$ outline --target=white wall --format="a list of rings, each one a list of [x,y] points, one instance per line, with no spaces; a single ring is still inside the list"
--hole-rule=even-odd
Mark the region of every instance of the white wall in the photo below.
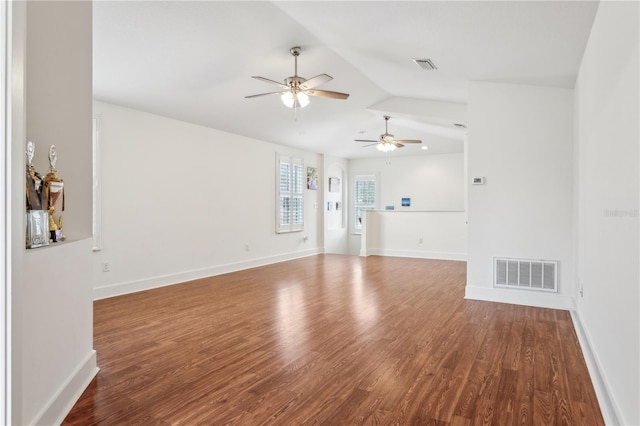
[[[577,239],[576,243],[577,259],[576,278],[583,286],[583,298],[576,289],[578,320],[584,331],[583,350],[588,359],[605,418],[609,424],[640,424],[640,311],[639,234],[638,217],[640,185],[639,152],[639,74],[639,2],[601,2],[594,23],[582,63],[575,90],[576,132]]]
[[[323,175],[324,179],[323,183],[324,187],[325,199],[321,206],[324,212],[324,251],[327,253],[344,254],[348,254],[348,198],[349,194],[348,175],[349,164],[348,160],[330,156],[324,156],[325,170]],[[335,177],[341,180],[337,191],[329,192],[329,178]],[[332,210],[327,210],[327,202],[332,202]],[[336,210],[336,202],[340,202],[341,206],[340,210]]]
[[[317,167],[322,171],[322,160],[318,155],[219,131],[135,110],[95,101],[94,111],[101,119],[102,215],[103,250],[94,254],[94,297],[99,298],[170,284],[230,271],[317,253],[319,244],[318,219],[322,190],[305,190],[305,231],[286,234],[275,234],[275,160],[277,152],[304,158],[305,166]],[[102,262],[109,262],[110,272],[101,272]]]
[[[376,255],[454,260],[467,260],[467,215],[465,211],[429,211],[401,210],[387,211],[367,211],[363,227],[361,255]]]
[[[464,171],[463,154],[431,155],[424,155],[400,157],[390,156],[381,153],[380,156],[366,159],[354,159],[349,161],[350,174],[373,172],[379,173],[380,179],[380,208],[393,204],[397,210],[464,210],[464,186],[463,177]],[[405,208],[401,207],[401,201],[403,197],[411,197],[411,207]]]
[[[93,315],[90,256],[92,243],[91,238],[79,241],[68,242],[53,248],[32,249],[26,254],[24,260],[23,303],[21,307],[22,325],[20,332],[22,339],[22,421],[12,424],[55,424],[61,422],[97,372],[95,352],[93,348]]]
[[[547,306],[570,307],[573,292],[572,233],[573,208],[572,203],[573,186],[572,179],[572,90],[496,83],[472,82],[469,86],[468,179],[478,176],[486,177],[485,185],[470,185],[468,191],[469,227],[468,263],[466,296],[471,298]],[[492,289],[494,256],[559,261],[558,295],[515,289]]]
[[[464,194],[464,154],[430,155],[422,155],[410,157],[399,157],[380,154],[380,156],[367,159],[354,159],[349,161],[350,186],[354,175],[366,173],[376,173],[379,179],[380,198],[378,208],[383,209],[389,205],[393,205],[396,210],[421,211],[434,210],[448,210],[459,211],[464,210],[465,203]],[[347,217],[349,233],[349,254],[360,254],[360,235],[353,235],[350,226],[351,217]],[[411,197],[411,207],[401,207],[401,201],[402,197]]]
[[[12,151],[12,205],[17,206],[12,219],[12,312],[12,424],[55,424],[61,421],[97,371],[93,346],[91,282],[91,96],[92,6],[90,2],[15,2],[14,28],[11,107],[13,116]],[[59,160],[57,168],[66,185],[67,209],[65,213],[65,231],[72,241],[25,251],[24,195],[25,161],[24,155],[26,140],[37,142],[36,167],[45,174],[49,144],[57,144]]]
[[[58,177],[64,180],[65,212],[56,210],[56,217],[62,213],[64,220],[63,229],[67,239],[77,240],[92,237],[92,209],[87,209],[86,200],[92,199],[92,143],[86,139],[91,135],[92,122],[83,119],[91,116],[91,97],[84,96],[74,100],[78,107],[72,108],[65,94],[67,90],[92,94],[92,79],[91,66],[92,56],[91,21],[85,23],[81,13],[91,13],[91,8],[76,11],[65,2],[56,2],[60,8],[45,2],[36,2],[28,7],[29,23],[27,66],[27,138],[35,144],[34,166],[43,176],[48,172],[49,166],[48,154],[50,145],[56,145]],[[64,32],[50,21],[57,19],[68,29]],[[75,16],[79,15],[79,21],[69,20],[69,15]],[[78,40],[78,33],[83,34],[84,40]],[[82,119],[78,117],[78,111],[82,111]]]

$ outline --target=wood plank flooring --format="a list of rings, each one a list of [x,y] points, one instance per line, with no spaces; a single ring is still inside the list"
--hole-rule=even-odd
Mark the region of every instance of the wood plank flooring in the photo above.
[[[604,424],[568,311],[464,300],[466,266],[464,262],[382,257],[320,255],[95,302],[95,343],[100,371],[65,420],[64,425],[214,425],[300,424],[333,425],[354,424],[443,425],[600,425]]]

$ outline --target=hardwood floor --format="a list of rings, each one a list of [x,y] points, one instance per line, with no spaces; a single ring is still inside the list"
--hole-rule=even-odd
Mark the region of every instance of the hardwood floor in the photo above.
[[[95,344],[100,372],[66,418],[64,425],[277,424],[340,425],[344,424],[483,425],[600,425],[604,424],[568,311],[464,300],[466,266],[464,262],[382,257],[320,255],[95,302]]]

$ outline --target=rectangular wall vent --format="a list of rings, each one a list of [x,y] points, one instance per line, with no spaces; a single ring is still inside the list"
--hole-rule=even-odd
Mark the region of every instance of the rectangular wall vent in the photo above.
[[[558,261],[524,259],[502,258],[495,257],[494,260],[494,287],[509,288],[515,288],[551,292],[557,292],[557,271]]]

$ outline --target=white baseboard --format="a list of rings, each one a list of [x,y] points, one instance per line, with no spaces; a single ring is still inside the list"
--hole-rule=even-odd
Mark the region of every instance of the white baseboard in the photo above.
[[[361,249],[360,256],[368,256],[372,255],[396,257],[419,258],[427,259],[450,260],[467,261],[467,254],[465,253],[430,252],[426,251],[408,250],[380,249]]]
[[[556,293],[538,292],[519,289],[501,289],[490,287],[476,287],[467,285],[465,289],[465,299],[478,300],[502,303],[506,303],[555,309],[562,309],[571,311],[575,309],[574,299],[569,296],[563,295]]]
[[[161,287],[218,275],[290,260],[315,255],[319,253],[319,249],[311,249],[309,250],[300,251],[280,255],[254,259],[246,261],[181,272],[168,275],[152,277],[139,280],[109,285],[110,286],[97,287],[93,289],[93,299],[97,300]]]
[[[579,313],[576,309],[576,303],[572,297],[551,293],[537,293],[529,291],[516,289],[515,290],[467,286],[465,292],[465,299],[479,300],[556,309],[570,310],[572,320],[598,401],[606,425],[620,425],[625,423],[621,421],[620,413],[610,395],[611,395],[597,357],[592,348],[588,334],[583,326]]]
[[[604,420],[606,425],[618,425],[627,424],[622,421],[622,417],[614,401],[610,396],[611,394],[598,358],[592,347],[589,335],[583,326],[580,314],[576,309],[571,314],[574,326],[585,360]]]
[[[78,400],[87,387],[99,371],[97,366],[96,351],[92,350],[85,359],[68,378],[62,385],[52,399],[48,402],[35,419],[28,423],[35,425],[60,425]]]

